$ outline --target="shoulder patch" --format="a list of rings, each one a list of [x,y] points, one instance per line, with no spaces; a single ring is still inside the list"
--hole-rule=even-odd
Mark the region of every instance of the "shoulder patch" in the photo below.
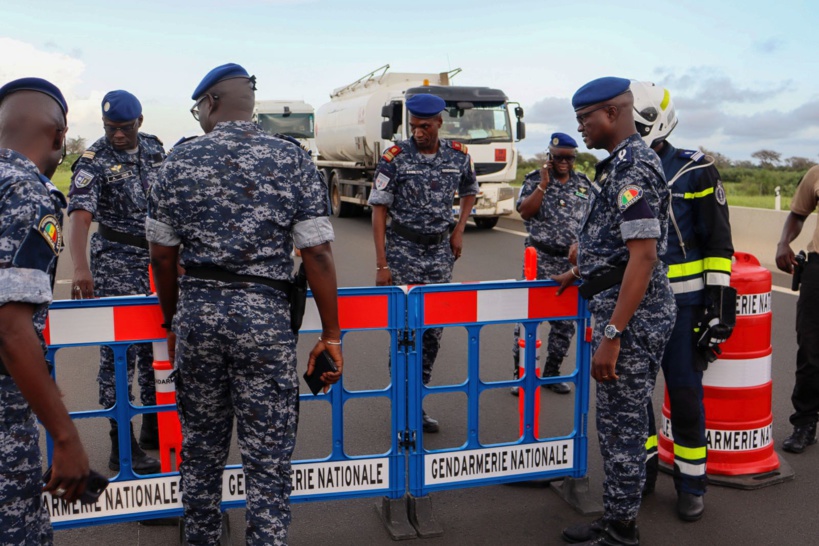
[[[619,210],[622,212],[626,210],[631,206],[639,201],[643,196],[643,189],[634,185],[628,185],[623,187],[618,194],[617,202]]]
[[[727,201],[726,197],[726,193],[721,180],[718,179],[715,186],[715,199],[719,205],[724,206]]]
[[[97,153],[91,150],[86,150],[81,156],[81,158],[91,160],[93,160],[96,154]]]
[[[468,151],[468,150],[467,146],[461,143],[456,141],[451,141],[450,144],[452,149],[459,151],[467,155]]]
[[[79,189],[88,186],[92,182],[94,178],[94,174],[90,172],[83,169],[79,169],[75,174],[73,180],[75,188]]]
[[[41,219],[38,225],[38,231],[43,237],[55,255],[58,255],[62,247],[62,234],[61,229],[56,217],[52,214],[48,214]]]
[[[402,152],[402,148],[400,146],[394,145],[387,150],[381,157],[388,162],[391,162],[396,156]]]

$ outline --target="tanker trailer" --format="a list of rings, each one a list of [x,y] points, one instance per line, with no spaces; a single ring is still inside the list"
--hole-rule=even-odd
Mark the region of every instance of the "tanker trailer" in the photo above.
[[[366,206],[372,184],[373,174],[381,155],[397,141],[410,138],[405,100],[415,94],[430,93],[440,96],[447,104],[439,137],[465,143],[474,163],[480,189],[470,216],[479,228],[493,228],[501,216],[512,214],[514,207],[514,190],[508,183],[516,178],[517,159],[509,113],[512,104],[501,90],[484,87],[451,86],[450,80],[460,69],[442,73],[388,73],[388,64],[350,84],[333,91],[330,102],[320,107],[316,114],[316,145],[318,149],[317,165],[325,173],[334,215],[342,217],[354,214]],[[517,119],[516,133],[517,140],[524,138],[523,109],[518,105],[512,109]],[[457,197],[453,209],[453,215],[459,214]]]

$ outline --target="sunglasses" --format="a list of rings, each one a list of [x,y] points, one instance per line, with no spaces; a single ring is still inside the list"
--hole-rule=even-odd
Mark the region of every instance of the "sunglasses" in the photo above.
[[[114,136],[116,133],[121,131],[123,134],[127,134],[135,130],[138,126],[139,120],[135,120],[135,121],[129,124],[125,125],[120,125],[116,126],[108,124],[103,124],[104,130],[106,135],[110,136]]]
[[[556,155],[552,156],[552,161],[556,163],[558,162],[562,162],[571,163],[576,161],[576,156],[572,155]]]

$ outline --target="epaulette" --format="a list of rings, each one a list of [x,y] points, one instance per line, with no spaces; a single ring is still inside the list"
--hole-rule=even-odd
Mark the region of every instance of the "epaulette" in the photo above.
[[[81,158],[91,160],[93,160],[96,154],[96,152],[90,149],[87,149],[81,156]]]
[[[387,150],[382,156],[385,161],[390,162],[399,154],[404,150],[398,145],[394,145]]]
[[[529,179],[530,177],[534,177],[536,174],[539,178],[540,172],[540,170],[536,169],[537,170],[533,170],[525,175],[524,179]]]
[[[706,154],[701,151],[697,150],[678,150],[678,157],[685,159],[691,160],[695,162],[699,162],[706,157]]]
[[[451,148],[455,150],[459,151],[467,155],[468,151],[468,150],[467,146],[459,142],[455,141],[451,141],[450,144]]]
[[[160,138],[154,135],[140,132],[139,136],[146,138],[150,138],[155,140],[162,146],[164,146],[164,144]]]
[[[196,138],[198,137],[196,136],[185,136],[181,138],[170,148],[170,149],[168,153],[170,154],[173,150],[179,146]]]
[[[631,164],[633,160],[633,153],[631,148],[627,146],[619,151],[612,162],[616,170],[621,166],[625,166]]]

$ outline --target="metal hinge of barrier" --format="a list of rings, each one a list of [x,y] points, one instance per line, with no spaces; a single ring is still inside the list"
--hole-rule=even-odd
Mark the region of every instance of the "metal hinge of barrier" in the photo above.
[[[416,443],[416,432],[408,429],[398,433],[398,446],[402,449],[407,451],[415,449]]]
[[[415,331],[408,328],[400,332],[397,343],[399,348],[415,349]]]

